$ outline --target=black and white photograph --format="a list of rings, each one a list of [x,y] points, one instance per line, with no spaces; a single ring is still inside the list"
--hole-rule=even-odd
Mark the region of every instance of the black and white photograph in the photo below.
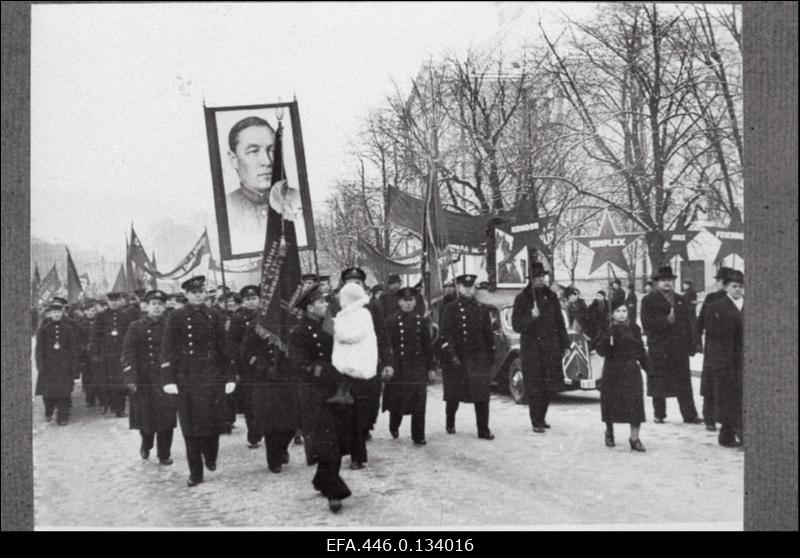
[[[773,390],[756,351],[768,350],[777,363],[797,358],[791,331],[760,324],[764,301],[750,290],[783,281],[752,255],[774,194],[754,200],[748,141],[760,131],[748,123],[747,41],[758,42],[741,3],[633,2],[483,2],[394,3],[36,3],[30,6],[30,258],[17,264],[31,279],[22,319],[26,365],[14,371],[14,385],[22,383],[32,458],[32,528],[36,530],[332,530],[345,539],[351,529],[448,531],[447,542],[389,538],[390,550],[466,550],[475,548],[470,530],[739,531],[751,529],[753,451],[767,451],[795,473],[793,522],[796,530],[796,440],[769,449],[763,431],[796,433],[797,411],[784,404],[798,382]],[[755,425],[754,391],[772,394],[774,415]],[[786,308],[796,321],[796,296]]]

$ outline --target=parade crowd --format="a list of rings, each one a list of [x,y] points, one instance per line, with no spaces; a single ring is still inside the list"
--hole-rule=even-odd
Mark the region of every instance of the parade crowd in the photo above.
[[[436,325],[418,288],[403,287],[399,275],[390,276],[386,287],[366,288],[366,273],[358,267],[341,271],[339,288],[332,290],[329,276],[303,275],[304,288],[293,304],[299,320],[283,341],[259,323],[260,286],[246,286],[237,293],[209,291],[202,275],[183,282],[181,296],[157,290],[130,295],[112,291],[102,300],[85,299],[78,308],[67,309],[67,300],[54,296],[36,327],[35,358],[38,374],[35,394],[44,397],[45,420],[68,425],[74,381],[80,377],[86,405],[117,417],[129,417],[130,428],[141,431],[140,457],[148,460],[155,445],[159,465],[170,466],[173,433],[178,424],[185,442],[190,488],[204,481],[204,469],[216,471],[220,434],[230,433],[238,413],[245,416],[248,449],[264,446],[268,471],[281,473],[291,443],[304,444],[307,464],[317,466],[312,485],[327,498],[331,511],[338,512],[351,491],[339,474],[343,456],[350,456],[350,469],[362,469],[368,461],[367,443],[381,411],[388,412],[390,434],[398,439],[403,418],[409,415],[412,444],[425,446],[427,387],[440,367],[446,404],[445,431],[456,435],[456,415],[461,403],[473,404],[479,440],[495,439],[489,425],[495,330],[489,306],[476,300],[476,275],[462,275],[446,286]],[[571,351],[567,329],[583,332],[604,362],[600,392],[606,446],[615,447],[614,424],[630,424],[630,450],[645,452],[639,433],[645,418],[644,391],[652,400],[655,423],[666,422],[666,398],[677,397],[683,421],[719,431],[719,444],[729,448],[742,446],[742,322],[744,275],[738,270],[719,268],[716,292],[707,295],[698,314],[691,284],[684,283],[683,295],[674,291],[675,274],[666,266],[654,274],[639,308],[634,288],[625,292],[616,280],[609,297],[601,290],[588,308],[575,287],[548,287],[546,268],[534,261],[528,284],[514,299],[511,323],[520,336],[520,355],[532,430],[543,435],[550,427],[546,419],[550,400],[563,380],[562,358]],[[703,418],[694,406],[689,357],[704,352],[701,386]]]

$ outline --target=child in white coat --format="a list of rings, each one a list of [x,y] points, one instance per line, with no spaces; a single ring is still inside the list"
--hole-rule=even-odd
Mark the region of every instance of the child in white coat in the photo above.
[[[334,318],[334,341],[332,357],[332,365],[343,375],[336,394],[327,401],[331,403],[353,404],[353,399],[350,393],[348,378],[370,379],[376,376],[378,361],[378,347],[371,311],[366,307],[371,298],[358,283],[347,283],[341,289],[339,295],[341,309]]]

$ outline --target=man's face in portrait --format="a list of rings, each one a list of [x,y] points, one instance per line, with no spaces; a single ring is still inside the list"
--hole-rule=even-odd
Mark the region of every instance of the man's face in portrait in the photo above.
[[[229,151],[228,155],[232,165],[236,171],[243,186],[261,193],[267,192],[270,188],[273,147],[275,135],[271,129],[265,126],[256,125],[245,128],[239,132],[234,151]]]

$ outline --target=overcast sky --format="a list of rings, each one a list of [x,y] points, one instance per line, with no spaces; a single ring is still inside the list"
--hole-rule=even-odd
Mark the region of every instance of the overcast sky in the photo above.
[[[480,2],[476,3],[367,3],[68,5],[34,5],[32,26],[31,219],[32,235],[85,248],[96,246],[118,259],[124,252],[124,235],[133,221],[146,247],[160,251],[154,240],[165,218],[195,227],[198,236],[206,224],[216,243],[216,228],[202,105],[212,106],[287,101],[296,95],[299,105],[312,198],[317,205],[326,197],[333,182],[350,171],[349,145],[364,115],[394,89],[393,81],[407,84],[429,57],[490,44],[512,16],[521,18],[503,47],[510,49],[535,35],[535,20],[541,15],[547,24],[558,19],[560,8],[577,15],[593,10],[592,4],[557,5]]]

